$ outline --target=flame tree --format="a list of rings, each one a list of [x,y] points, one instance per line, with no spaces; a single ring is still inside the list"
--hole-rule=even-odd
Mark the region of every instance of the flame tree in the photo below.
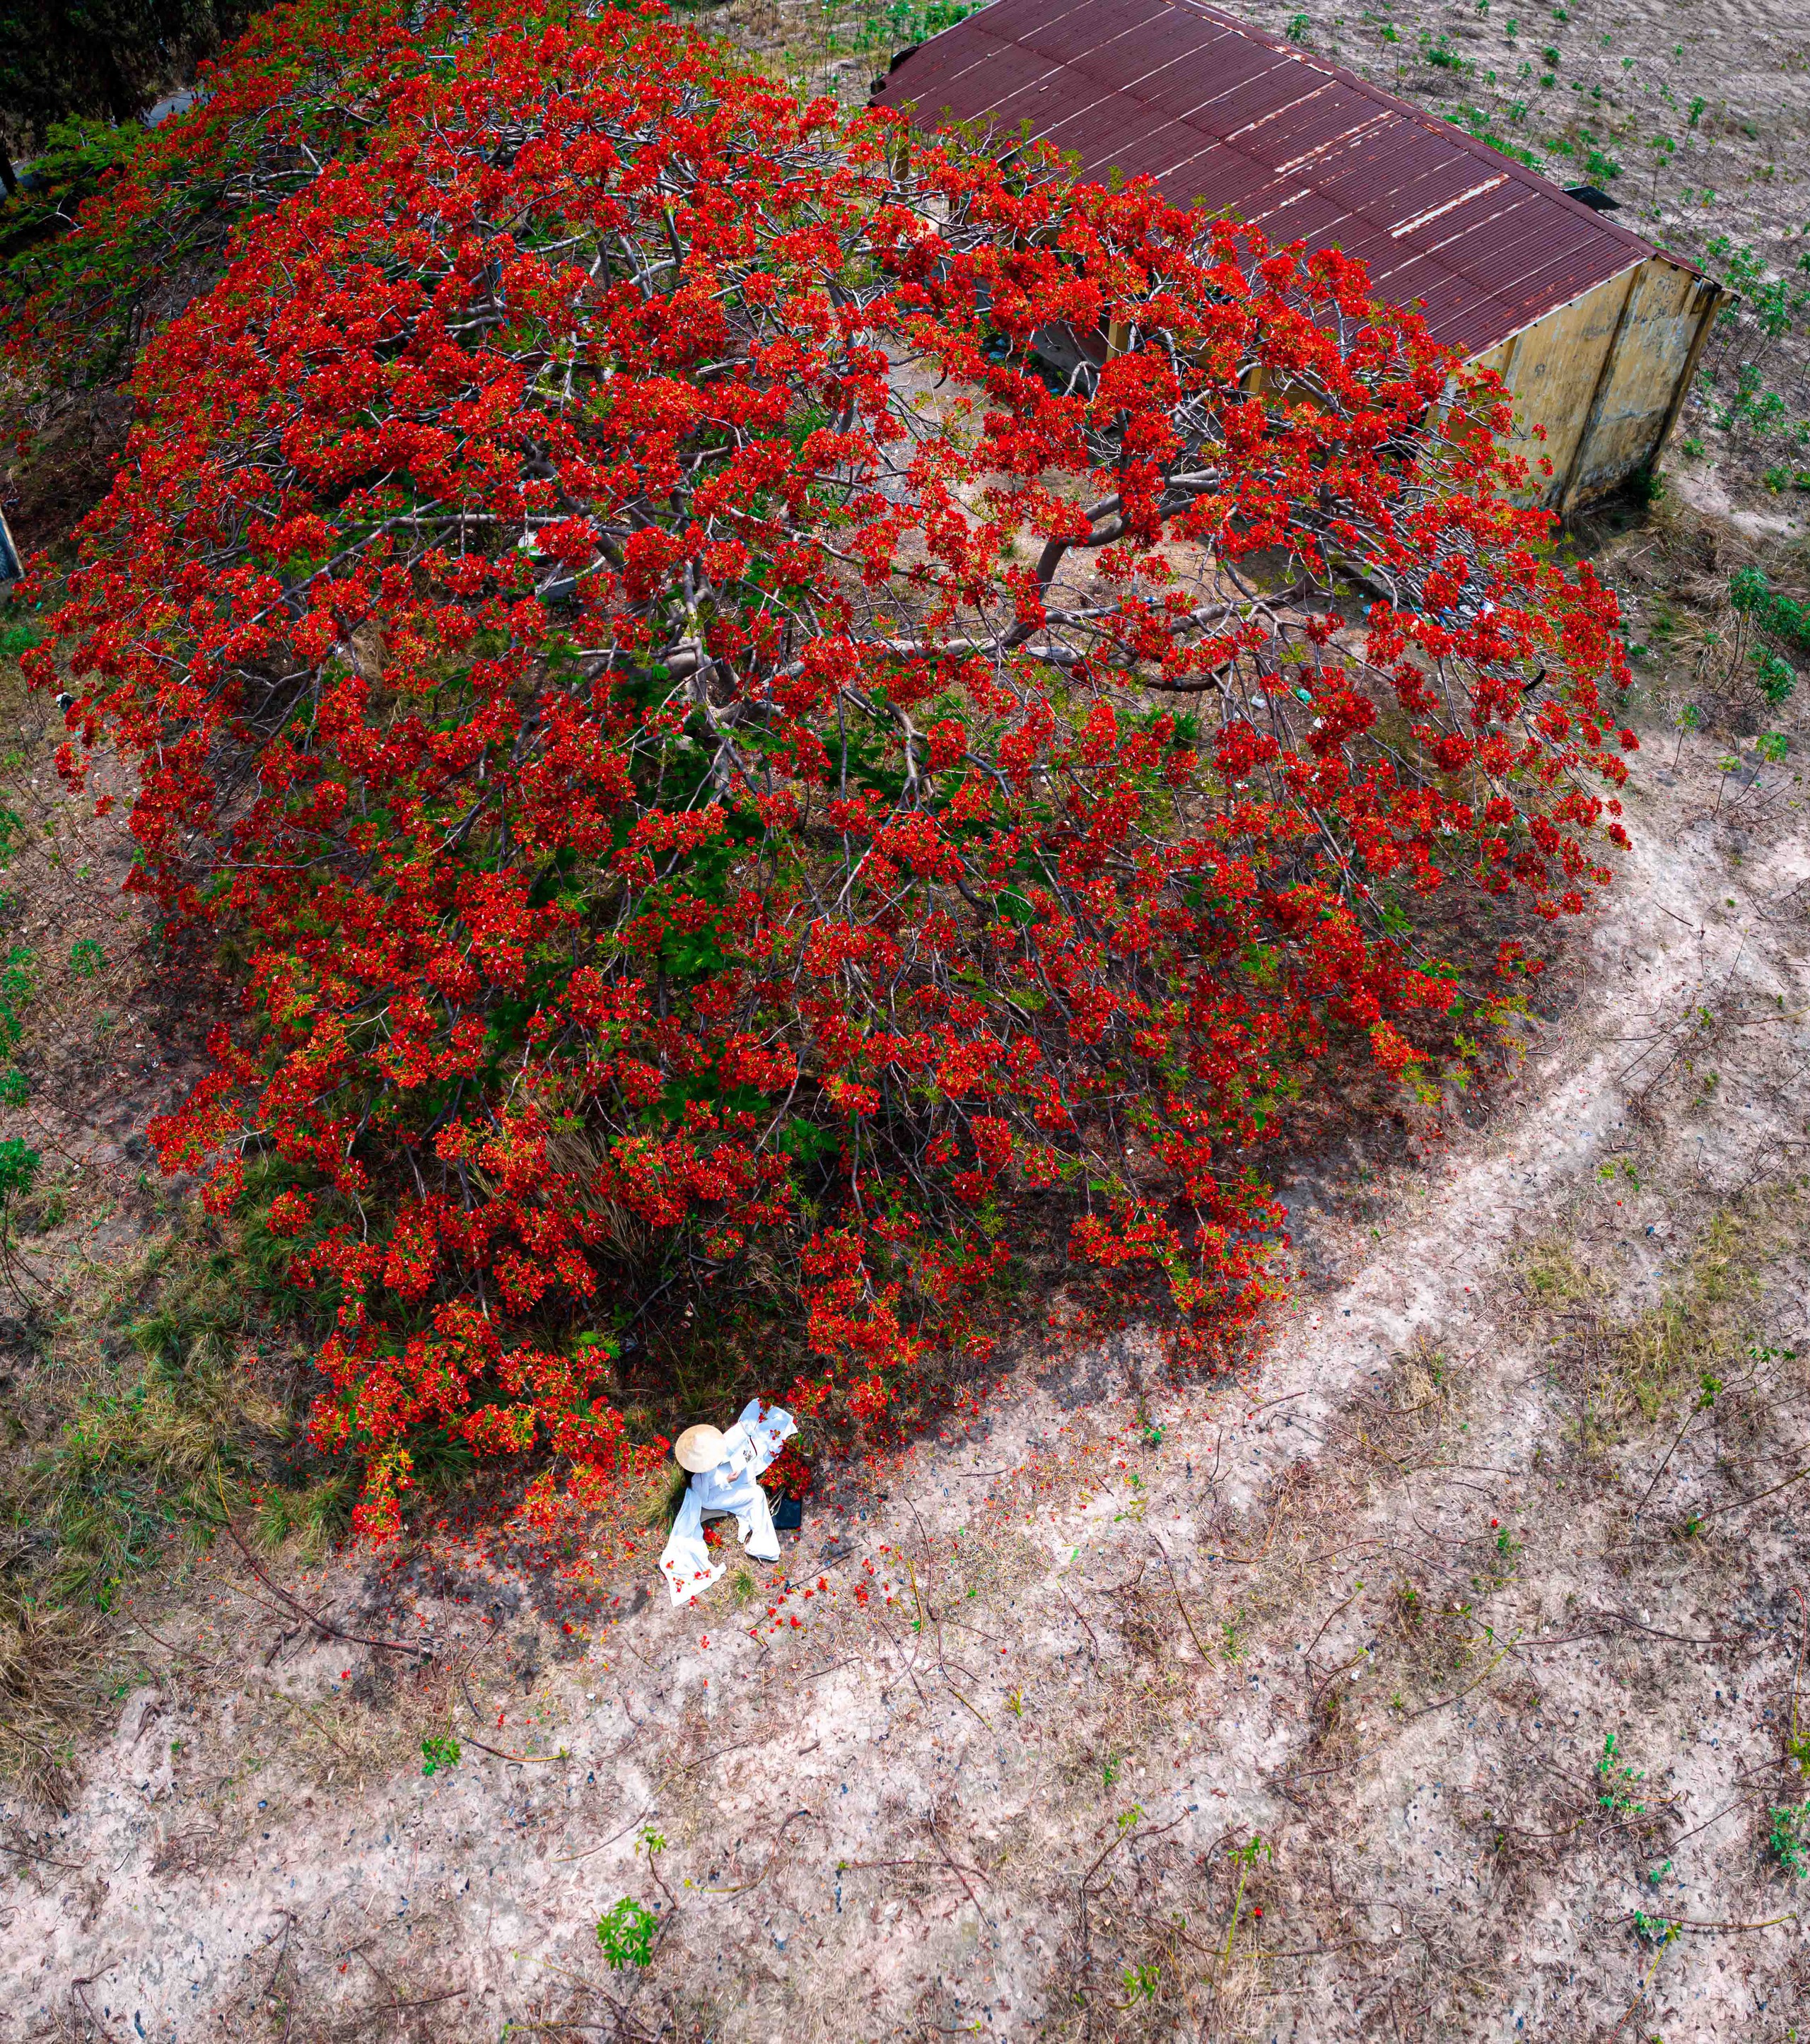
[[[1620,674],[1612,600],[1585,570],[1561,573],[1496,452],[1501,394],[1461,373],[1412,316],[1377,306],[1360,266],[1167,208],[1151,189],[1077,189],[1059,167],[907,140],[895,117],[801,105],[658,14],[532,15],[499,4],[426,48],[397,32],[365,52],[356,148],[297,159],[210,288],[144,348],[130,456],[95,514],[36,678],[73,690],[67,773],[108,743],[136,764],[135,886],[247,955],[243,1012],[213,1031],[212,1074],[154,1134],[167,1166],[206,1166],[212,1202],[231,1204],[255,1156],[294,1279],[332,1309],[313,1434],[364,1466],[363,1529],[393,1528],[422,1429],[551,1458],[540,1490],[594,1501],[648,1454],[610,1396],[607,1334],[663,1285],[704,1300],[776,1272],[796,1298],[813,1358],[791,1398],[870,1422],[1013,1254],[1013,1215],[1061,1208],[1074,1258],[1166,1278],[1184,1349],[1258,1310],[1278,1213],[1256,1172],[1261,1138],[1334,1051],[1408,1071],[1457,989],[1416,938],[1415,903],[1448,882],[1574,913],[1597,884],[1624,767],[1597,689]],[[1064,378],[1037,352],[1055,330],[1114,336]]]

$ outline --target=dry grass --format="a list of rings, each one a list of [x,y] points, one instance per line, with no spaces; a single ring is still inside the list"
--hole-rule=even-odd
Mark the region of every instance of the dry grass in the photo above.
[[[1753,1388],[1743,1381],[1757,1352],[1762,1277],[1802,1232],[1804,1197],[1793,1184],[1758,1189],[1712,1217],[1680,1274],[1657,1303],[1629,1319],[1615,1314],[1613,1285],[1562,1239],[1550,1237],[1523,1254],[1519,1270],[1531,1304],[1547,1317],[1553,1343],[1555,1375],[1574,1408],[1577,1441],[1589,1454],[1605,1454],[1651,1428],[1664,1414],[1692,1400],[1706,1411],[1726,1389],[1739,1398]]]
[[[17,1784],[32,1800],[50,1807],[63,1807],[75,1782],[75,1741],[97,1704],[96,1683],[103,1658],[98,1630],[90,1615],[63,1606],[43,1605],[0,1585],[0,1776]]]

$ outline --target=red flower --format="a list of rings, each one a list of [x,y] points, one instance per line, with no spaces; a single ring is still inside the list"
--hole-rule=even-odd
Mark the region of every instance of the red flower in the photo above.
[[[80,713],[69,767],[111,744],[136,768],[134,888],[246,958],[243,1026],[216,1032],[213,1071],[152,1135],[168,1169],[210,1168],[221,1208],[279,1178],[263,1218],[329,1324],[312,1438],[364,1466],[360,1531],[394,1534],[424,1432],[485,1455],[550,1454],[524,1509],[549,1541],[652,1472],[664,1450],[617,1408],[612,1324],[688,1304],[651,1270],[690,1271],[707,1325],[744,1282],[794,1299],[808,1362],[786,1402],[876,1435],[904,1424],[932,1351],[985,1354],[976,1307],[1009,1274],[1017,1213],[1069,1200],[1075,1259],[1167,1293],[1182,1354],[1218,1354],[1271,1303],[1281,1212],[1256,1175],[1257,1149],[1317,1066],[1362,1056],[1410,1082],[1439,1066],[1496,990],[1455,980],[1404,927],[1441,887],[1575,914],[1597,886],[1604,798],[1627,774],[1597,699],[1619,657],[1615,601],[1585,565],[1566,578],[1495,443],[1506,399],[1403,312],[1374,312],[1360,263],[1269,248],[1255,230],[1166,206],[1151,186],[1076,187],[1055,159],[897,141],[897,117],[804,108],[665,17],[607,10],[547,34],[517,0],[346,31],[331,92],[312,86],[323,42],[309,2],[263,20],[59,246],[71,284],[17,305],[6,345],[22,362],[104,319],[148,220],[180,246],[190,190],[278,189],[239,170],[279,159],[294,173],[206,292],[146,346],[134,371],[133,456],[83,532],[81,563],[33,678],[67,678]],[[1055,398],[1031,352],[1047,328],[1110,323],[1141,339]],[[892,365],[906,359],[978,401],[901,443]],[[1288,559],[1297,587],[1262,605],[1227,596],[1243,562]],[[811,1471],[790,1447],[767,1481],[801,1496]],[[1340,605],[1359,574],[1381,597],[1358,624]]]

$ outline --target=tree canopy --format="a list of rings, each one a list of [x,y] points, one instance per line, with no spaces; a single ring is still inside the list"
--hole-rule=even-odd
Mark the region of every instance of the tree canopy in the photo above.
[[[804,106],[654,9],[587,15],[496,4],[457,26],[389,27],[332,102],[356,148],[264,151],[286,186],[225,252],[219,280],[145,346],[133,378],[140,423],[33,673],[74,692],[66,771],[110,743],[137,763],[133,886],[244,958],[244,1010],[213,1032],[214,1071],[154,1134],[167,1166],[206,1168],[214,1204],[255,1213],[331,1319],[314,1437],[362,1461],[367,1531],[392,1528],[425,1443],[554,1457],[567,1497],[594,1502],[657,1451],[612,1355],[663,1301],[801,1328],[791,1404],[874,1426],[935,1354],[983,1339],[975,1308],[1040,1228],[1060,1222],[1074,1265],[1163,1285],[1180,1354],[1207,1355],[1263,1308],[1280,1220],[1259,1164],[1289,1103],[1356,1055],[1411,1082],[1504,991],[1428,947],[1423,911],[1442,889],[1557,918],[1606,882],[1624,750],[1600,691],[1624,679],[1612,598],[1585,567],[1564,572],[1497,451],[1503,396],[1373,297],[1361,265],[1166,207],[1151,187],[1078,188],[1058,163],[909,139],[897,116]],[[1525,955],[1508,940],[1493,961],[1512,988]],[[98,248],[121,224],[102,207],[83,230]]]

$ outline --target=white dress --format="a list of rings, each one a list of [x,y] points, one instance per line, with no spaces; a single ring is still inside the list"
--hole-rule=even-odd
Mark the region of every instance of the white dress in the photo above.
[[[706,1589],[724,1573],[724,1564],[713,1562],[702,1535],[706,1516],[732,1516],[737,1522],[742,1543],[750,1557],[767,1561],[778,1560],[779,1550],[767,1496],[757,1480],[778,1456],[784,1441],[797,1431],[794,1420],[786,1411],[755,1399],[747,1403],[736,1424],[724,1434],[724,1456],[713,1470],[692,1474],[660,1562],[674,1605],[683,1604]]]

